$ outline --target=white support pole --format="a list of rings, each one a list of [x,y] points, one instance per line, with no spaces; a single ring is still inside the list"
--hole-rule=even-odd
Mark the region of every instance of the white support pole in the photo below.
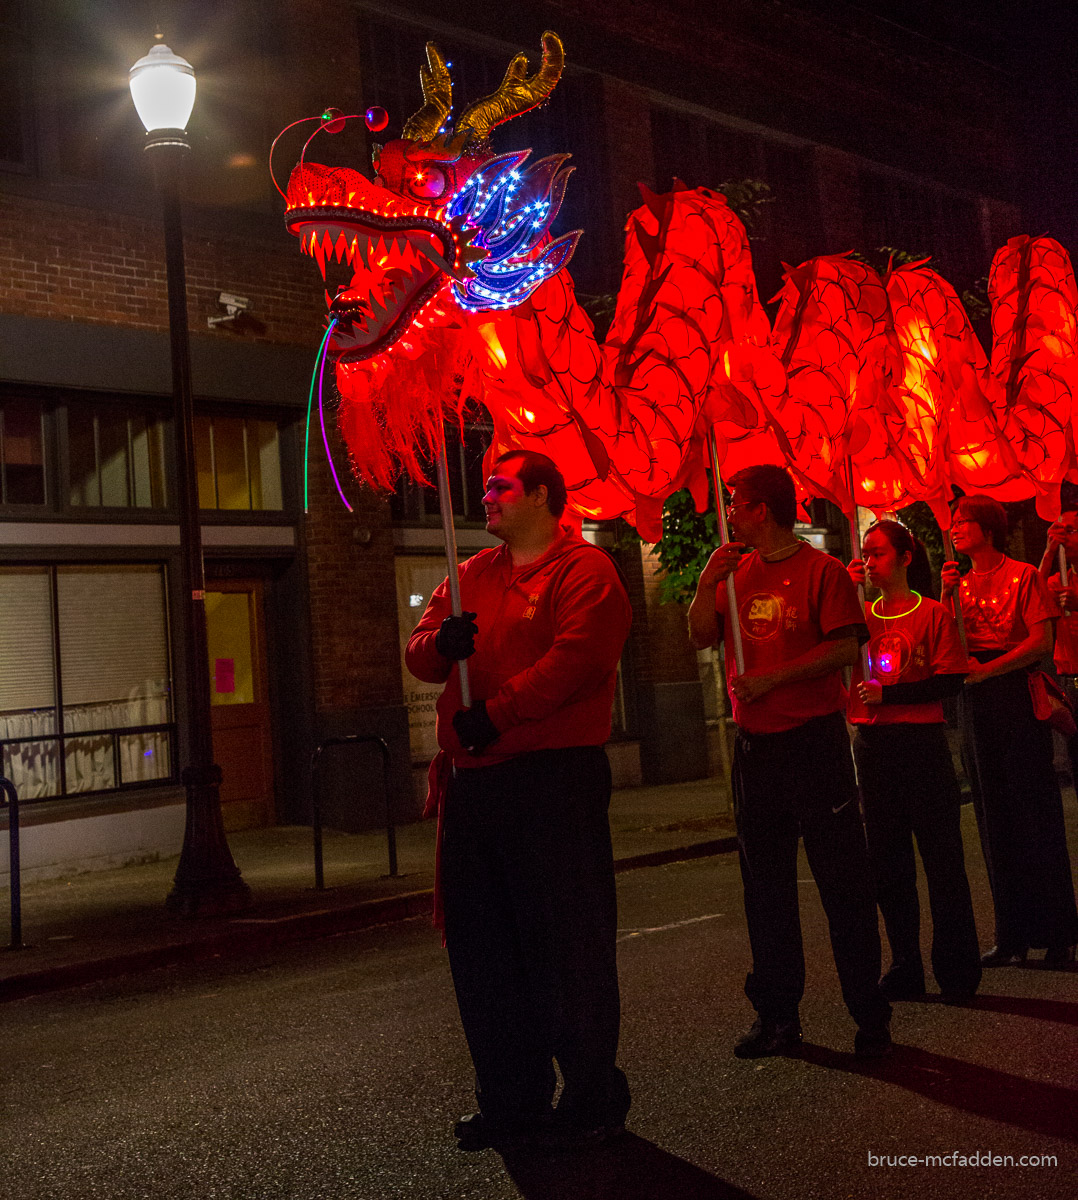
[[[447,562],[447,579],[449,585],[452,615],[459,617],[462,613],[456,540],[448,475],[447,455],[444,436],[436,463],[437,486]],[[471,708],[471,695],[467,659],[457,660],[460,682],[463,708]]]
[[[861,559],[862,555],[857,514],[857,504],[854,492],[854,475],[852,457],[847,454],[846,463],[851,509],[849,524],[852,554],[854,559]],[[863,680],[868,681],[871,677],[871,668],[868,644],[867,642],[860,646],[860,654]],[[857,591],[860,604],[863,612],[865,607],[865,590],[863,584],[858,584]]]
[[[958,630],[963,652],[968,654],[967,639],[961,608],[959,589],[957,585],[952,595],[953,611]],[[950,531],[946,529],[943,533],[944,552],[946,560],[955,562],[955,553]]]
[[[745,672],[742,638],[734,581],[734,572],[727,576],[725,583],[727,598],[727,619],[732,637],[737,674],[741,676]],[[708,435],[708,447],[711,460],[716,509],[720,533],[721,543],[726,544],[730,540],[725,506],[722,496],[722,481],[715,434],[712,429]]]

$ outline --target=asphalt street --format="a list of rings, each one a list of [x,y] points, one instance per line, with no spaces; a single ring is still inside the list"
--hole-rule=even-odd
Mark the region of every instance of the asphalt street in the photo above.
[[[1075,1197],[1078,1186],[1078,973],[1045,971],[1037,964],[988,972],[975,1008],[956,1010],[931,1001],[896,1006],[894,1057],[868,1065],[852,1058],[853,1025],[842,1006],[816,891],[802,859],[801,873],[809,984],[802,1010],[806,1041],[801,1057],[744,1062],[732,1058],[731,1045],[752,1021],[741,987],[748,960],[735,855],[630,872],[619,879],[624,1024],[621,1061],[635,1090],[629,1137],[601,1151],[552,1159],[460,1153],[449,1132],[453,1121],[472,1107],[470,1067],[440,941],[424,919],[318,941],[264,958],[171,968],[131,979],[18,1001],[0,1009],[4,1085],[0,1110],[0,1190],[8,1200],[128,1198],[351,1200],[526,1197],[530,1200],[807,1200],[814,1197]],[[949,1155],[1012,1155],[1016,1165],[871,1165],[870,1156]],[[976,838],[966,827],[980,929],[989,931],[989,907]],[[1054,1165],[1020,1166],[1019,1156],[1055,1156]]]

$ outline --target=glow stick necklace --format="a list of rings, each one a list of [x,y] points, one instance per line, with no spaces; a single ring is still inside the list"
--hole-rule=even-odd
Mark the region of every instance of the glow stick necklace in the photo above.
[[[884,599],[883,595],[877,598],[870,607],[871,613],[879,619],[888,620],[892,620],[907,616],[913,613],[920,605],[923,599],[922,595],[915,590],[911,589],[911,595],[918,597],[913,606],[904,612],[890,615],[878,612],[876,606]]]

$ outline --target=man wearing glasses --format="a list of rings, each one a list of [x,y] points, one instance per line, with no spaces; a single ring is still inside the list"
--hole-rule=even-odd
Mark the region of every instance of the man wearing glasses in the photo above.
[[[841,669],[854,663],[868,632],[854,585],[840,563],[795,537],[796,495],[791,477],[780,466],[762,465],[744,469],[731,478],[732,499],[727,511],[736,540],[715,550],[704,569],[689,613],[690,637],[699,650],[725,637],[727,670],[737,732],[732,779],[747,923],[753,959],[744,989],[759,1017],[733,1049],[738,1058],[757,1058],[796,1051],[802,1035],[798,1012],[805,976],[798,902],[797,849],[801,838],[827,915],[844,1001],[858,1025],[854,1052],[865,1058],[890,1051],[890,1007],[878,987],[881,953],[875,901],[844,714],[847,700]],[[736,675],[724,581],[733,572],[745,662],[745,673]]]

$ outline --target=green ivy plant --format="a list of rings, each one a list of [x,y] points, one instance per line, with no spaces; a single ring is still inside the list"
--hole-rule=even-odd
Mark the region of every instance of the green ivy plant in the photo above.
[[[660,602],[665,603],[687,603],[692,599],[701,573],[710,555],[720,541],[718,522],[712,493],[709,487],[709,506],[705,513],[697,513],[689,489],[682,489],[668,498],[664,506],[663,521],[663,536],[654,549],[664,572],[660,582]]]

